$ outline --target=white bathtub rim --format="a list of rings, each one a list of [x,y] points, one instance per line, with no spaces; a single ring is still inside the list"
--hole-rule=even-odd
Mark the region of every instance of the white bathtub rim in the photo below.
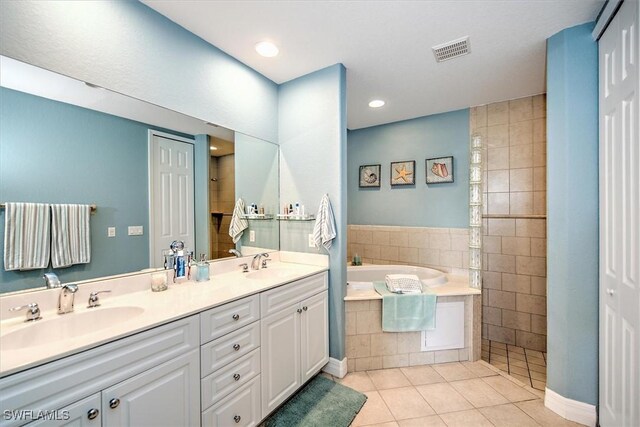
[[[347,285],[352,286],[351,289],[366,290],[373,289],[373,281],[353,280],[349,280],[349,271],[365,270],[385,272],[391,270],[407,270],[406,272],[402,272],[399,274],[415,274],[419,275],[420,272],[432,274],[436,273],[435,277],[430,277],[426,279],[421,279],[422,284],[430,288],[435,288],[446,285],[448,282],[448,274],[442,271],[433,268],[407,265],[366,265],[362,266],[347,266]],[[386,273],[377,280],[384,281],[385,277]],[[392,273],[397,275],[397,272]]]

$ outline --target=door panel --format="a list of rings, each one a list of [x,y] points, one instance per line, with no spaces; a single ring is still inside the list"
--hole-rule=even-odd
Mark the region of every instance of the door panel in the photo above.
[[[101,419],[102,415],[100,411],[101,406],[100,393],[97,393],[65,407],[57,411],[53,414],[55,419],[47,419],[47,416],[39,420],[29,424],[30,427],[64,427],[100,427],[102,424]]]
[[[319,371],[328,361],[328,292],[326,291],[305,300],[301,303],[303,311],[301,318],[301,342],[302,372],[302,383],[304,383]]]

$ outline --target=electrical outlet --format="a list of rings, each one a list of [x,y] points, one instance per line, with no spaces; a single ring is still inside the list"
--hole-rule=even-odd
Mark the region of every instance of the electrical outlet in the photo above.
[[[107,232],[107,236],[110,237],[115,237],[116,235],[116,227],[108,227]]]
[[[255,242],[256,237],[255,236],[255,230],[250,230],[249,234],[249,238],[250,242]]]
[[[308,246],[312,248],[315,248],[316,246],[314,238],[313,239],[313,234],[308,234]]]
[[[129,226],[128,229],[128,235],[131,236],[138,236],[143,235],[143,226]]]

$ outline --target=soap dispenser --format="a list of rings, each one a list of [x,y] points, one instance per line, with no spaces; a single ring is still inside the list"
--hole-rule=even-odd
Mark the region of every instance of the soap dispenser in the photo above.
[[[197,269],[196,280],[198,282],[208,281],[209,279],[209,274],[210,272],[209,267],[209,263],[205,261],[205,254],[201,254],[200,257],[200,261],[197,265]]]

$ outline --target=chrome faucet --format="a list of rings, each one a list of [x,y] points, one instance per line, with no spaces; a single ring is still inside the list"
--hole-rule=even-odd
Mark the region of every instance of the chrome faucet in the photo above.
[[[242,257],[242,253],[239,251],[235,249],[229,249],[228,253],[235,255],[236,258],[238,258]]]
[[[68,313],[73,312],[74,306],[74,300],[75,294],[78,290],[78,286],[74,284],[67,284],[62,286],[59,298],[58,310],[58,314],[64,314]]]
[[[48,273],[45,273],[43,276],[47,289],[57,288],[61,286],[60,280],[56,274],[52,272]]]
[[[255,255],[253,259],[251,264],[251,268],[254,270],[258,270],[260,267],[260,262],[262,257],[266,258],[270,257],[268,253],[260,253],[256,255]]]

